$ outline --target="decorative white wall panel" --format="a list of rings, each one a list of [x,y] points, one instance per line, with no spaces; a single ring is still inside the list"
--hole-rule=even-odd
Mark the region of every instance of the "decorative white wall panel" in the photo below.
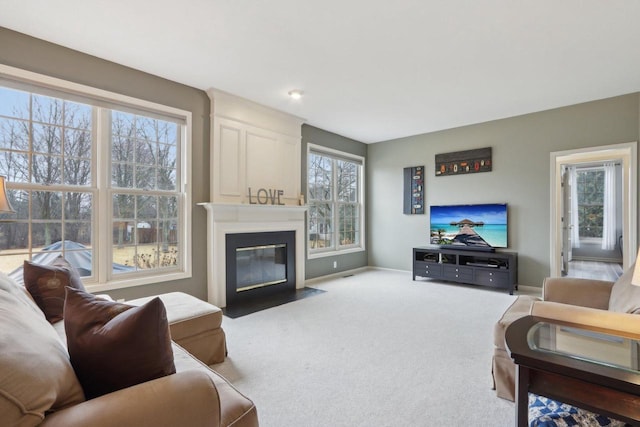
[[[247,147],[246,165],[247,167],[247,186],[253,189],[254,193],[260,188],[282,188],[280,185],[282,181],[279,170],[280,164],[280,145],[277,139],[277,135],[272,135],[268,136],[248,131],[246,135]]]
[[[219,150],[217,157],[225,160],[224,162],[220,162],[219,183],[220,184],[219,193],[224,196],[240,197],[242,193],[241,186],[239,170],[242,164],[241,160],[242,156],[241,129],[232,127],[224,124],[219,124],[219,142],[218,146]]]
[[[208,92],[212,103],[212,117],[211,178],[211,202],[241,204],[250,203],[248,189],[252,187],[253,195],[260,188],[285,191],[280,201],[289,205],[297,204],[301,191],[301,131],[302,119],[211,88]]]

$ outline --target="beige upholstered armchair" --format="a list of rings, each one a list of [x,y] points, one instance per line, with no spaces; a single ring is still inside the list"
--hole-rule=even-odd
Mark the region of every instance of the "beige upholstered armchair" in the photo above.
[[[499,397],[514,401],[515,385],[515,366],[507,350],[505,342],[505,330],[516,319],[530,314],[541,317],[569,322],[578,325],[586,325],[615,331],[636,333],[640,331],[640,294],[640,286],[633,286],[631,282],[635,266],[634,265],[615,282],[589,279],[569,278],[548,278],[543,282],[542,298],[519,296],[507,310],[495,326],[494,335],[494,351],[492,371],[496,392]]]

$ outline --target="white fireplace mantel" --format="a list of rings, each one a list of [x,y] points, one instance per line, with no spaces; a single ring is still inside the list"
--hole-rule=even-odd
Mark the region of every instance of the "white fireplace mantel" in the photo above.
[[[226,234],[283,231],[294,231],[296,244],[295,252],[296,256],[295,266],[296,272],[296,288],[303,288],[305,281],[305,235],[304,230],[306,206],[212,203],[198,203],[207,210],[207,239],[208,261],[207,265],[208,287],[208,301],[221,308],[226,306],[226,269],[225,256]]]

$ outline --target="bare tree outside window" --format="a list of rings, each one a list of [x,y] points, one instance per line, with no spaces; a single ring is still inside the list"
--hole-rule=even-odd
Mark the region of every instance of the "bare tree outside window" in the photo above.
[[[20,90],[3,86],[0,82],[0,174],[7,176],[9,200],[17,213],[0,215],[0,266],[4,272],[20,267],[25,259],[32,259],[46,252],[57,253],[81,252],[90,265],[82,265],[83,274],[92,275],[97,265],[96,256],[98,248],[92,240],[100,233],[95,213],[100,211],[100,219],[112,222],[113,229],[111,273],[115,275],[140,271],[176,269],[182,265],[178,251],[181,221],[181,184],[179,180],[179,163],[184,125],[174,121],[160,119],[158,114],[130,113],[68,99]],[[105,185],[99,186],[95,168],[98,164],[110,166]],[[109,192],[105,206],[97,206],[100,192]],[[109,251],[109,237],[99,246]],[[107,129],[99,134],[97,129]]]
[[[92,210],[91,193],[82,190],[91,183],[92,123],[92,106],[0,87],[0,174],[6,175],[9,182],[25,184],[25,189],[9,191],[10,200],[16,212],[15,219],[12,223],[1,223],[2,233],[0,249],[15,251],[23,257],[61,240],[70,240],[91,245],[91,214]]]
[[[604,204],[604,168],[599,169],[577,170],[577,177],[578,212],[579,222],[579,235],[582,237],[602,238],[603,228]]]
[[[179,127],[175,123],[123,112],[113,111],[111,116],[112,126],[112,186],[120,190],[113,196],[114,255],[127,249],[132,254],[130,259],[125,259],[124,263],[138,269],[172,267],[177,264],[177,249],[178,199],[174,194],[177,187],[177,172]]]
[[[336,160],[337,170],[337,195],[339,215],[339,245],[344,246],[359,244],[359,225],[360,221],[358,197],[358,188],[359,166],[352,162],[341,160]]]

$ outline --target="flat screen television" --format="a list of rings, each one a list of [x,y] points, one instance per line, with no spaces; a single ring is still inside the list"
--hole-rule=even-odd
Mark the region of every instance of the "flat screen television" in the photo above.
[[[490,251],[496,248],[506,248],[508,235],[507,204],[489,203],[485,204],[451,205],[434,205],[430,207],[430,244],[442,246],[450,246],[457,249],[469,249]]]

